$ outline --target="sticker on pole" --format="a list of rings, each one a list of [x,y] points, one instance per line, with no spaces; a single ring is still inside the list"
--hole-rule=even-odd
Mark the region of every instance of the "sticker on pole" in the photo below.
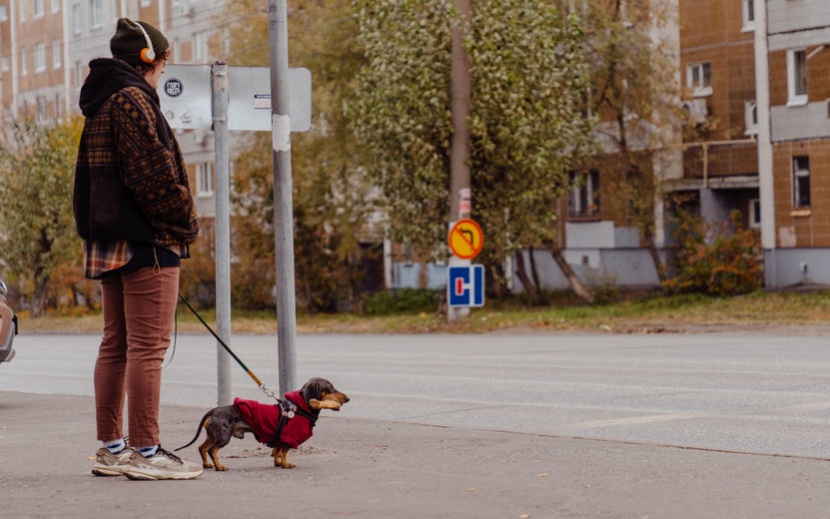
[[[470,219],[463,219],[456,222],[452,227],[449,233],[448,241],[451,250],[455,256],[461,259],[471,259],[477,256],[481,252],[484,242],[484,237],[480,226],[474,221]]]

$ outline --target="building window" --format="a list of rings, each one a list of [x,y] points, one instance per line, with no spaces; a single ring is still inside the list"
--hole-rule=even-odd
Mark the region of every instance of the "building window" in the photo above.
[[[52,49],[53,57],[53,68],[57,69],[62,66],[62,49],[61,40],[58,39],[53,41]]]
[[[197,163],[196,173],[197,179],[197,196],[213,196],[213,163],[208,162]]]
[[[19,18],[23,22],[26,18],[26,8],[27,0],[20,0],[19,5],[20,9]]]
[[[73,31],[75,35],[80,35],[82,32],[82,20],[81,5],[77,3],[72,5],[72,15]]]
[[[42,122],[46,121],[47,117],[47,107],[46,98],[39,95],[36,99],[36,118],[38,122]]]
[[[81,86],[83,82],[83,64],[81,60],[76,60],[74,70],[75,86]]]
[[[56,118],[58,119],[62,119],[63,117],[63,105],[60,94],[56,94],[55,97],[55,110]]]
[[[787,55],[788,77],[788,106],[801,106],[807,104],[807,82],[806,59],[806,53],[804,49],[789,50]]]
[[[760,199],[756,198],[749,201],[749,218],[748,220],[749,228],[754,229],[760,229],[761,225],[761,218]]]
[[[44,0],[33,0],[33,18],[44,17]]]
[[[28,74],[27,63],[27,53],[25,48],[21,48],[21,75],[25,75],[24,76]]]
[[[90,0],[90,20],[91,28],[97,28],[101,27],[102,23],[102,0]]]
[[[3,56],[0,60],[0,71],[4,72],[8,72],[10,69],[10,65],[9,58],[5,56]]]
[[[141,0],[140,6],[143,7],[148,7],[152,4],[152,0]]]
[[[747,31],[754,29],[755,25],[755,12],[754,0],[743,0],[742,4],[743,18],[743,29]]]
[[[60,8],[61,0],[51,0],[51,13],[55,13],[59,12]]]
[[[39,43],[35,45],[34,52],[34,68],[35,72],[42,72],[46,70],[46,43]]]
[[[594,217],[599,216],[600,212],[599,183],[599,174],[597,170],[592,170],[585,172],[570,171],[569,178],[572,187],[569,198],[569,213],[571,217]]]
[[[745,101],[745,135],[757,135],[758,131],[757,102],[753,100],[753,101]]]
[[[799,157],[793,157],[792,161],[793,187],[793,208],[803,208],[810,207],[810,176],[809,157],[803,156]]]
[[[193,59],[196,63],[200,63],[206,61],[208,56],[207,33],[205,32],[199,32],[194,34],[193,43]]]
[[[687,66],[687,86],[691,91],[693,96],[706,96],[712,94],[711,77],[711,64],[707,62],[694,64]]]
[[[5,5],[0,5],[0,22],[4,22],[8,20],[8,7]]]

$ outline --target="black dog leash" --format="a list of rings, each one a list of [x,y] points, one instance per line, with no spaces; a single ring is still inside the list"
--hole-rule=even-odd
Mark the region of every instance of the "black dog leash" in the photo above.
[[[245,371],[266,395],[278,401],[282,400],[277,397],[275,392],[263,383],[237,356],[230,348],[205,321],[184,297],[180,294],[178,295],[181,300],[221,345]]]

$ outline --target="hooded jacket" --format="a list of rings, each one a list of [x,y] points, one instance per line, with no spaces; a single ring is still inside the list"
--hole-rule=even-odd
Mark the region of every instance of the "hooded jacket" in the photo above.
[[[257,401],[235,398],[233,405],[245,423],[250,426],[259,442],[265,444],[270,442],[277,428],[281,414],[281,410],[279,404],[263,404]],[[285,443],[295,449],[313,435],[314,422],[299,413],[288,421],[282,430],[278,441]],[[285,394],[285,398],[301,409],[310,414],[314,415],[298,390]]]
[[[81,90],[79,107],[86,118],[78,152],[73,200],[77,232],[86,241],[134,241],[163,246],[188,245],[194,241],[198,232],[198,223],[182,155],[174,135],[160,110],[158,94],[133,67],[117,59],[100,58],[90,61],[90,72]]]

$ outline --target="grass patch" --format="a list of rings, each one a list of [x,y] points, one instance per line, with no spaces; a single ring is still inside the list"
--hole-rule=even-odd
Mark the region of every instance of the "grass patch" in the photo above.
[[[376,315],[336,314],[297,315],[297,332],[302,333],[482,333],[515,329],[535,331],[600,331],[624,333],[643,333],[665,331],[692,331],[701,327],[734,327],[749,328],[774,325],[830,327],[830,291],[796,292],[759,292],[739,296],[717,297],[690,294],[661,297],[650,294],[628,297],[617,303],[590,306],[560,297],[550,306],[529,308],[522,306],[517,298],[488,302],[484,308],[471,310],[470,316],[459,322],[448,323],[445,316],[437,314],[437,304],[425,307],[417,296],[406,299],[418,303],[395,308],[389,313],[380,312]],[[79,312],[75,310],[70,314],[52,314],[36,319],[21,314],[20,333],[101,333],[102,323],[100,312]],[[276,311],[247,312],[234,310],[232,314],[232,333],[272,334],[277,332]],[[178,311],[177,325],[179,333],[206,333],[203,327],[183,304]],[[202,318],[215,329],[215,310],[199,311]]]

